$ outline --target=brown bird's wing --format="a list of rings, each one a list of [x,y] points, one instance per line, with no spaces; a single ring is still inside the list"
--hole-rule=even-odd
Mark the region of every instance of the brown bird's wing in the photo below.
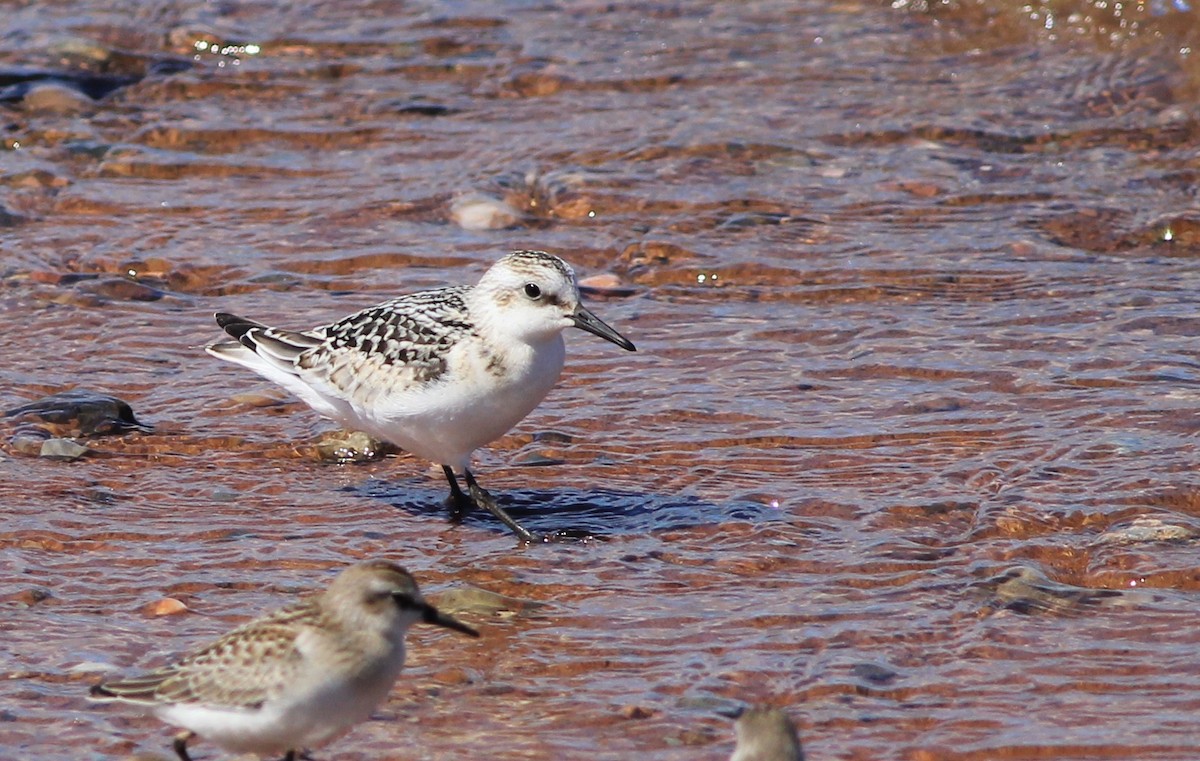
[[[302,665],[303,658],[296,646],[296,636],[315,613],[310,605],[302,604],[247,623],[173,664],[140,676],[103,683],[92,688],[91,697],[101,700],[116,700],[138,703],[194,703],[234,707],[255,708],[281,693]]]

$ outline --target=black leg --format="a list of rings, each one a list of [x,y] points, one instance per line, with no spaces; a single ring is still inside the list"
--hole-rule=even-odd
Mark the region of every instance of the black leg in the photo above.
[[[444,464],[442,467],[450,487],[450,494],[446,502],[451,512],[451,517],[454,522],[460,522],[465,514],[474,506],[474,502],[461,490],[452,468]]]
[[[187,731],[176,736],[173,740],[173,748],[181,761],[192,761],[187,751],[187,742],[195,736],[194,732]]]
[[[522,543],[541,542],[543,538],[530,532],[519,524],[500,507],[488,492],[479,486],[471,472],[467,469],[464,473],[470,496],[476,505],[486,510],[498,519],[514,533]]]
[[[288,750],[284,757],[282,761],[296,761],[297,755],[295,750]]]
[[[443,471],[449,484],[451,492],[451,499],[458,501],[464,499],[466,495],[462,492],[452,468],[447,465],[442,465]]]

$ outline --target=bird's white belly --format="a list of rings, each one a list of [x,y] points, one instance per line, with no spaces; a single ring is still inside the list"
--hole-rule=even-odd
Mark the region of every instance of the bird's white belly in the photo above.
[[[394,681],[398,668],[383,664],[371,683],[351,683],[335,680],[315,689],[305,685],[296,685],[288,693],[255,709],[243,709],[184,703],[163,705],[155,711],[163,721],[191,730],[202,738],[235,753],[253,753],[265,756],[282,754],[288,750],[319,747],[335,739],[369,717],[386,695]]]
[[[556,383],[561,373],[565,351],[560,336],[557,341],[528,354],[508,357],[506,372],[500,376],[488,370],[485,363],[473,357],[460,357],[446,381],[416,389],[403,390],[377,396],[370,405],[353,405],[354,423],[368,432],[393,443],[406,451],[435,463],[449,465],[461,471],[468,467],[471,453],[476,449],[503,436],[536,407]]]

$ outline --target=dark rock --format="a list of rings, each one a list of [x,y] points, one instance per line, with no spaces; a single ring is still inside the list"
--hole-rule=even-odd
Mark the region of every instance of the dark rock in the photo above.
[[[121,434],[132,431],[149,432],[153,427],[137,421],[129,404],[116,397],[84,389],[74,389],[54,394],[7,411],[3,415],[18,422],[41,421],[57,436],[92,436]]]

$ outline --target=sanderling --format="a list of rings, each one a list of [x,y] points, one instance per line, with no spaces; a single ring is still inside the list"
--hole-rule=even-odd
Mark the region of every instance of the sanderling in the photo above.
[[[804,754],[794,726],[783,710],[766,707],[752,707],[738,712],[735,727],[737,743],[729,761],[804,761]]]
[[[355,313],[336,322],[307,331],[280,330],[223,312],[216,315],[217,323],[238,341],[207,346],[209,354],[244,366],[288,389],[318,412],[350,428],[364,431],[441,465],[450,486],[450,501],[458,514],[473,503],[491,512],[525,542],[541,539],[517,524],[476,481],[470,469],[472,451],[504,435],[539,404],[560,377],[565,355],[562,332],[573,325],[634,352],[633,344],[582,306],[573,269],[560,258],[538,251],[517,251],[498,260],[476,284],[409,294]],[[454,471],[464,475],[469,494],[462,493]]]
[[[411,575],[391,562],[375,560],[353,566],[338,574],[326,591],[245,624],[174,663],[142,676],[95,685],[90,691],[93,699],[147,705],[159,719],[187,730],[174,739],[174,749],[182,761],[189,761],[187,742],[198,735],[234,753],[283,754],[290,761],[301,751],[328,743],[368,717],[389,692],[404,664],[404,633],[416,622],[430,623],[477,637],[477,631],[424,602]]]

